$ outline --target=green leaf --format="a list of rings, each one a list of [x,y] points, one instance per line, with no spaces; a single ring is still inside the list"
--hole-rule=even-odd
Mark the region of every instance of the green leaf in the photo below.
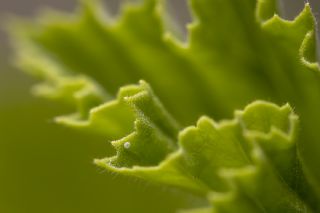
[[[297,117],[292,112],[291,108],[287,105],[280,108],[274,105],[264,102],[255,102],[247,107],[244,112],[237,112],[234,120],[217,123],[206,117],[201,118],[198,122],[196,127],[188,127],[179,134],[179,149],[163,160],[159,165],[151,167],[145,167],[143,163],[131,160],[131,156],[142,156],[147,149],[138,150],[134,148],[146,143],[142,140],[132,141],[132,147],[125,147],[125,141],[131,141],[126,139],[112,143],[117,150],[118,156],[94,161],[99,165],[111,171],[140,177],[151,181],[183,188],[204,195],[209,193],[209,199],[218,212],[233,212],[237,209],[241,212],[280,212],[284,211],[293,212],[298,212],[303,209],[307,212],[312,212],[308,205],[313,202],[305,199],[301,190],[309,189],[308,195],[315,194],[306,182],[300,182],[304,175],[302,169],[296,164],[298,163],[295,143],[298,123]],[[123,161],[124,158],[127,163],[134,162],[134,167],[113,162]],[[151,145],[153,139],[149,137]]]
[[[273,16],[278,12],[278,2],[275,0],[258,0],[258,2],[256,12],[257,19],[262,22],[267,20],[271,18]]]
[[[140,3],[126,3],[122,8],[120,15],[115,21],[101,11],[99,3],[84,0],[76,15],[48,13],[31,24],[17,22],[12,29],[13,42],[17,50],[16,60],[21,68],[42,79],[46,82],[35,88],[36,94],[62,101],[78,109],[75,114],[56,118],[57,122],[82,131],[88,131],[103,135],[112,142],[117,152],[116,156],[95,162],[113,172],[137,177],[178,188],[197,194],[214,207],[207,206],[193,212],[319,212],[320,184],[319,160],[320,120],[320,74],[316,56],[315,22],[309,5],[292,21],[282,19],[277,14],[277,0],[189,0],[194,21],[188,26],[189,32],[187,42],[180,41],[176,36],[173,22],[167,14],[165,0],[145,0]],[[299,129],[297,117],[288,104],[282,107],[262,101],[245,106],[255,100],[266,100],[278,104],[289,103],[299,116]],[[234,119],[215,123],[210,117],[218,120],[230,117],[234,112]],[[132,84],[143,78],[148,84],[142,81],[137,85]],[[195,127],[189,127],[201,116]],[[245,111],[233,111],[245,107]]]

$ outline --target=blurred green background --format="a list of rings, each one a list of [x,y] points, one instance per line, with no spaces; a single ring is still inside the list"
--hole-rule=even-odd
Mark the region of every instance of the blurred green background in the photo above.
[[[144,213],[151,212],[170,212],[193,205],[197,205],[200,201],[179,191],[170,190],[161,186],[155,186],[138,180],[134,180],[108,173],[98,168],[92,163],[93,159],[110,155],[113,151],[105,138],[99,138],[70,130],[57,125],[51,121],[54,116],[72,112],[72,110],[55,103],[39,98],[33,97],[30,93],[30,86],[36,82],[26,75],[16,70],[10,63],[11,51],[7,36],[1,31],[0,36],[0,213],[51,213],[78,212],[95,213],[106,212],[111,213],[134,212]],[[59,0],[0,0],[0,20],[4,23],[8,14],[12,14],[27,17],[33,16],[43,7],[50,7],[70,11],[75,7],[75,1]],[[281,2],[284,17],[293,18],[303,6],[304,0],[289,0]],[[182,24],[190,21],[184,0],[171,0],[172,11]],[[115,14],[119,5],[119,0],[107,0],[106,5]],[[320,4],[318,0],[310,1],[317,17],[320,10]]]

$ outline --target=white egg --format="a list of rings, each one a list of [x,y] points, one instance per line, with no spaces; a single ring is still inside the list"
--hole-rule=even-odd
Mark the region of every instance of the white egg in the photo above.
[[[127,149],[129,149],[131,145],[131,143],[129,142],[125,142],[124,144],[124,148]]]

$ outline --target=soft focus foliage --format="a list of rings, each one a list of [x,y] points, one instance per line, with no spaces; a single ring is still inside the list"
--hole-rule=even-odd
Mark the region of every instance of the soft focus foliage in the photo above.
[[[100,166],[114,173],[132,176],[184,191],[202,199],[204,203],[200,209],[190,210],[196,212],[319,212],[320,180],[319,162],[320,118],[320,83],[319,68],[316,62],[315,21],[308,3],[296,19],[292,21],[283,20],[277,14],[277,3],[272,0],[189,0],[194,20],[189,26],[188,38],[185,42],[178,40],[164,0],[145,0],[138,4],[125,4],[118,20],[111,20],[97,3],[84,2],[76,15],[48,13],[34,23],[16,22],[11,30],[17,55],[16,60],[20,68],[43,80],[41,84],[34,87],[35,94],[60,101],[77,109],[74,114],[57,117],[56,122],[86,133],[111,140],[116,150],[116,156],[94,161]],[[233,117],[235,118],[218,122],[211,120]],[[197,126],[190,126],[198,120]],[[243,107],[244,111],[234,111]]]

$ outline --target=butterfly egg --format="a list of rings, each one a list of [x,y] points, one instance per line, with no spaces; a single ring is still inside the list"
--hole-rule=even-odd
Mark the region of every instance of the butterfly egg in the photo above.
[[[127,149],[129,149],[131,145],[131,143],[129,142],[125,142],[124,144],[124,148]]]

